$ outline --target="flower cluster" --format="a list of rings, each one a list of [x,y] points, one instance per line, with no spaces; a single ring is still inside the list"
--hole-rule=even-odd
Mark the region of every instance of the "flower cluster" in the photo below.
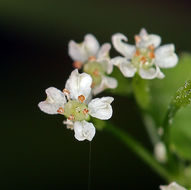
[[[91,34],[87,34],[84,39],[85,40],[81,43],[77,43],[73,40],[69,42],[69,53],[70,57],[74,60],[73,66],[78,69],[84,68],[83,69],[83,71],[91,75],[93,81],[92,84],[92,91],[94,95],[98,94],[99,93],[108,88],[109,88],[113,89],[117,87],[117,80],[112,77],[107,76],[112,73],[113,69],[113,64],[111,64],[109,54],[110,48],[111,50],[111,46],[108,42],[104,44],[100,47],[99,43],[95,37]]]
[[[67,128],[74,130],[76,140],[82,141],[86,139],[90,141],[92,140],[95,134],[95,128],[93,124],[89,121],[91,116],[102,120],[106,120],[111,118],[112,114],[112,109],[111,104],[114,99],[111,97],[96,98],[91,100],[91,88],[92,80],[91,76],[85,73],[80,74],[76,68],[71,74],[65,85],[65,90],[61,91],[53,87],[46,89],[47,99],[43,101],[38,104],[39,108],[44,112],[50,114],[59,114],[63,115],[68,119],[63,123],[67,125]]]
[[[148,34],[145,29],[142,29],[139,35],[135,35],[135,45],[130,45],[122,41],[127,41],[127,38],[123,34],[117,33],[112,36],[112,43],[115,49],[125,57],[119,56],[111,59],[109,53],[111,46],[108,42],[101,46],[97,40],[92,34],[88,34],[84,37],[84,41],[80,43],[77,43],[71,39],[68,46],[68,52],[70,56],[74,61],[73,65],[75,69],[71,74],[65,85],[65,89],[61,91],[53,87],[46,89],[47,99],[39,103],[39,108],[44,112],[50,114],[59,114],[64,116],[67,118],[64,122],[67,126],[67,128],[74,130],[76,140],[82,141],[86,139],[90,141],[92,140],[95,134],[95,126],[90,122],[91,116],[103,120],[107,120],[111,118],[112,114],[112,109],[111,104],[114,99],[111,97],[96,98],[92,100],[92,96],[96,95],[104,90],[108,88],[113,89],[117,87],[118,83],[116,79],[110,76],[113,70],[113,66],[118,66],[125,77],[132,77],[137,73],[144,79],[164,78],[164,75],[159,68],[166,68],[173,67],[178,63],[178,58],[174,51],[174,44],[165,45],[160,47],[161,39],[158,35]],[[83,73],[79,73],[78,69],[82,69]]]
[[[169,44],[159,47],[161,40],[160,36],[153,34],[148,34],[145,29],[141,29],[139,35],[135,35],[135,45],[131,45],[123,42],[123,41],[127,41],[127,37],[120,33],[114,34],[112,37],[112,42],[115,49],[125,57],[118,56],[112,59],[110,62],[118,67],[125,77],[133,77],[137,72],[141,78],[146,79],[152,79],[157,78],[161,79],[164,78],[164,74],[161,72],[160,68],[170,68],[175,66],[178,62],[178,58],[174,51],[176,50],[173,44]]]

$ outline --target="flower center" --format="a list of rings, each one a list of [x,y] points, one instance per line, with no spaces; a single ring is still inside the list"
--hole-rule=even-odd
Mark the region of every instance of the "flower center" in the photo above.
[[[92,86],[96,86],[100,84],[102,79],[103,74],[104,76],[105,70],[102,64],[98,62],[94,61],[88,61],[84,66],[83,68],[84,72],[85,72],[91,75],[93,82],[92,81]]]
[[[152,46],[147,47],[149,48],[137,48],[135,53],[132,59],[132,62],[136,68],[141,68],[139,67],[147,68],[153,66],[155,56],[154,51],[154,47]]]
[[[58,112],[59,111],[61,111],[63,115],[67,117],[69,120],[73,121],[77,121],[88,120],[90,116],[89,117],[88,111],[89,113],[88,106],[87,108],[86,104],[79,102],[75,100],[70,100],[64,105],[64,109],[59,108]]]

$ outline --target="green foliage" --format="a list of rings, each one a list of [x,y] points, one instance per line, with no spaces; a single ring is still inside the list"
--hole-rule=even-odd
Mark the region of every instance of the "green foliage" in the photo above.
[[[184,107],[190,104],[191,102],[191,80],[187,81],[186,81],[183,87],[182,85],[177,91],[174,99],[173,102],[176,106],[181,107],[183,106]]]
[[[178,111],[173,121],[171,130],[170,130],[171,148],[176,152],[182,157],[185,159],[190,160],[191,160],[191,118],[190,120],[191,112],[191,106],[187,107]]]
[[[150,98],[148,82],[147,80],[141,79],[137,74],[133,79],[132,86],[133,84],[133,89],[135,97],[137,103],[141,108],[145,110],[148,109],[150,102]]]
[[[183,107],[190,103],[190,87],[191,85],[189,80],[184,86],[180,88],[185,81],[191,79],[191,54],[182,54],[179,61],[178,65],[174,68],[170,69],[164,69],[165,78],[161,80],[156,79],[156,80],[151,81],[151,102],[150,111],[155,120],[158,127],[162,126],[165,115],[168,109],[169,113],[169,105],[175,105],[177,107]],[[170,136],[170,147],[183,158],[191,160],[191,153],[190,149],[191,145],[191,118],[190,120],[191,112],[191,107],[189,106],[179,110],[173,119],[171,117]],[[175,96],[174,101],[173,98],[174,94]],[[173,99],[173,104],[172,103]]]

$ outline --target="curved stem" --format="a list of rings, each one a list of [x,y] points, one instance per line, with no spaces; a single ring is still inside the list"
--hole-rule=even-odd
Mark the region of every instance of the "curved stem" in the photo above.
[[[157,132],[157,131],[154,121],[150,115],[145,113],[143,113],[142,116],[145,127],[151,142],[153,146],[154,147],[159,141],[160,143],[160,138]]]
[[[130,136],[126,133],[120,129],[115,127],[115,126],[110,123],[107,123],[107,125],[104,129],[111,133],[112,134],[116,137],[121,141],[129,148],[138,156],[149,166],[163,178],[168,181],[171,181],[173,177],[172,176],[164,167],[157,162],[149,152],[149,151],[144,148],[143,146]]]

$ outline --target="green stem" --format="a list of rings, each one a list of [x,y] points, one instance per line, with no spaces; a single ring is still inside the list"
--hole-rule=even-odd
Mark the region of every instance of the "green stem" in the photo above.
[[[145,127],[151,142],[153,146],[154,147],[160,140],[160,138],[157,132],[156,126],[154,121],[150,115],[148,114],[143,113],[142,116]]]
[[[130,136],[126,133],[120,129],[116,127],[110,123],[107,123],[107,125],[104,129],[111,133],[118,138],[129,148],[138,156],[148,165],[163,178],[168,181],[171,181],[173,177],[172,176],[164,167],[157,162],[149,152],[148,150],[147,150],[140,144]]]

